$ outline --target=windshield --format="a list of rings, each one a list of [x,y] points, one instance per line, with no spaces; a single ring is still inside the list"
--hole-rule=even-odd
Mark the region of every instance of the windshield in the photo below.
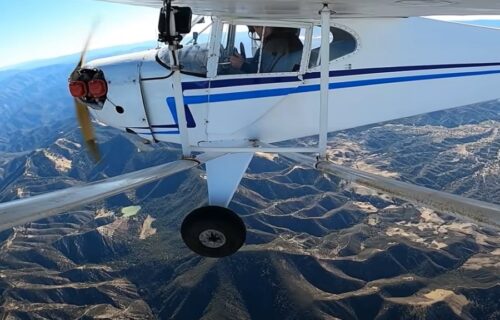
[[[183,47],[178,52],[179,60],[182,73],[192,74],[192,75],[205,77],[207,72],[207,65],[209,45],[210,35],[213,23],[210,17],[204,17],[202,20],[193,26],[192,32],[184,37],[181,43]],[[162,63],[170,67],[170,52],[167,45],[159,50],[158,57]]]

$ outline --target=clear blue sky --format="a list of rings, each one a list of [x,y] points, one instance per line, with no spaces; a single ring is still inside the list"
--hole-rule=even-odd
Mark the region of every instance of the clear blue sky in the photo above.
[[[157,21],[158,13],[156,9],[90,0],[0,0],[0,67],[28,61],[64,55],[80,51],[94,20],[99,21],[96,31],[91,44],[91,48],[100,48],[123,44],[135,43],[150,40],[156,40],[157,34]]]
[[[91,48],[98,48],[109,47],[121,44],[128,44],[141,42],[149,40],[156,40],[158,9],[118,4],[92,0],[0,0],[0,68],[6,66],[28,61],[54,57],[75,53],[80,51],[84,43],[93,21],[97,19],[99,23],[91,44]],[[487,21],[463,21],[467,23],[472,23],[500,27],[500,21],[490,16]]]

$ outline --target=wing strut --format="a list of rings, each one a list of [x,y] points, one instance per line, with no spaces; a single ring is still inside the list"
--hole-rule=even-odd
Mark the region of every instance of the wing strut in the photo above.
[[[203,154],[199,155],[195,158],[180,160],[106,179],[85,185],[73,187],[23,199],[16,200],[0,204],[0,231],[19,225],[55,215],[85,204],[101,200],[120,193],[192,168],[211,160],[216,159],[224,154]]]
[[[189,137],[183,95],[181,73],[181,65],[179,59],[178,50],[182,48],[181,41],[183,36],[180,34],[184,32],[189,33],[191,28],[191,8],[181,8],[172,6],[172,0],[163,0],[163,7],[160,12],[159,27],[159,39],[157,40],[167,44],[171,54],[170,58],[171,64],[171,70],[173,71],[172,82],[179,134],[183,157],[188,159],[191,155],[191,150],[189,144]]]
[[[476,200],[411,184],[350,168],[341,166],[328,161],[320,160],[315,166],[319,170],[359,184],[369,188],[378,190],[404,200],[433,209],[438,211],[461,215],[479,222],[490,223],[500,227],[500,206],[495,204]]]
[[[178,50],[174,47],[171,51],[171,58],[174,63],[172,64],[171,68],[174,73],[172,77],[172,82],[174,97],[176,111],[178,118],[177,120],[180,138],[180,142],[182,147],[182,153],[184,157],[191,157],[191,151],[189,141],[188,130],[183,96],[182,85],[180,70],[180,64],[178,60]]]
[[[316,168],[321,171],[358,184],[396,197],[437,211],[460,215],[461,216],[482,223],[500,227],[500,205],[472,199],[407,183],[393,179],[335,164],[329,161],[320,158],[317,160],[309,156],[297,153],[287,153],[282,155],[297,162]],[[259,143],[266,147],[272,146],[264,143]]]
[[[320,53],[321,57],[320,76],[320,103],[319,136],[319,141],[318,145],[319,149],[319,155],[321,159],[326,159],[327,140],[328,128],[329,79],[330,46],[329,40],[330,38],[330,16],[331,12],[326,3],[320,12],[321,16],[321,44]]]

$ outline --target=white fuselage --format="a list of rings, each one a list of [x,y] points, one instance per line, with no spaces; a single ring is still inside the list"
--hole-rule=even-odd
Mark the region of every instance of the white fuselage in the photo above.
[[[419,18],[396,19],[333,19],[331,25],[346,30],[356,38],[357,46],[354,52],[330,62],[330,77],[328,131],[333,131],[500,98],[500,31],[496,30]],[[265,142],[274,142],[318,134],[320,97],[319,90],[319,67],[308,68],[309,53],[302,60],[302,70],[282,73],[218,75],[214,73],[204,77],[182,74],[184,102],[187,107],[189,141],[191,145],[199,145],[204,142],[233,141],[256,139]],[[179,143],[179,137],[170,71],[156,61],[156,49],[149,52],[93,61],[87,65],[103,69],[109,88],[108,99],[102,110],[93,110],[94,116],[103,122],[120,129],[135,133],[146,139]],[[124,113],[116,112],[116,106],[123,106]],[[211,42],[221,39],[212,35]]]

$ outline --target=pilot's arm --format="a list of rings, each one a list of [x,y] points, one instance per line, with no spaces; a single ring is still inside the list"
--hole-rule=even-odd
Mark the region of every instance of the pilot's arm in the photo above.
[[[246,62],[245,59],[240,54],[236,53],[234,53],[230,58],[230,62],[232,67],[235,69],[240,70],[245,73],[257,73],[258,63],[258,55],[254,56],[253,58],[249,59]]]
[[[245,59],[239,54],[236,52],[230,57],[230,61],[231,67],[232,67],[239,70],[239,68],[240,70],[245,62]]]

